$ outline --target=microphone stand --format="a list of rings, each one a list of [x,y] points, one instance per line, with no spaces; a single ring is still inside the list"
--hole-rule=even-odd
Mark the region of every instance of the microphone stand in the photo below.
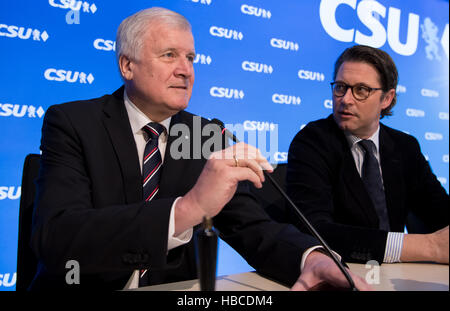
[[[346,269],[327,244],[295,204],[273,178],[270,174],[264,171],[264,175],[269,179],[274,186],[287,201],[294,210],[299,217],[303,224],[308,228],[311,233],[320,243],[344,275],[348,282],[352,291],[358,291],[355,285],[353,280]],[[228,131],[225,127],[223,122],[217,119],[212,119],[211,122],[217,125],[221,128],[223,134],[231,139],[233,142],[238,143],[239,141],[235,135]]]
[[[327,244],[311,224],[301,212],[297,206],[293,202],[285,192],[278,184],[273,178],[270,174],[264,171],[264,175],[268,178],[275,187],[289,203],[301,220],[307,227],[312,234],[321,244],[344,275],[348,282],[352,291],[358,291],[351,276],[348,273],[348,272]]]

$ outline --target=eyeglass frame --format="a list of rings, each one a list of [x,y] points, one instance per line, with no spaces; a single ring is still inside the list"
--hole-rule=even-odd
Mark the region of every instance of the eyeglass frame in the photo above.
[[[371,96],[372,91],[381,90],[383,90],[383,88],[373,88],[366,85],[362,83],[359,83],[354,85],[350,85],[344,82],[336,81],[330,83],[332,90],[332,94],[337,97],[344,97],[348,90],[348,88],[351,88],[352,96],[357,100],[365,100]],[[358,86],[362,86],[368,89],[368,93],[367,97],[363,98],[359,98],[355,96],[354,89],[354,88]],[[344,93],[341,95],[340,96],[335,94],[334,91],[334,85],[339,83],[345,85],[346,88]]]

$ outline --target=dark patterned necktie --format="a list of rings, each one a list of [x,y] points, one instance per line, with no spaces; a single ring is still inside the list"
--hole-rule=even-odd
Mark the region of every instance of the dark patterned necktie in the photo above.
[[[383,230],[390,231],[389,221],[386,204],[385,193],[383,188],[381,175],[378,161],[374,155],[375,145],[371,140],[362,140],[357,143],[365,150],[364,160],[362,168],[362,179],[366,189],[374,205],[377,214],[379,219],[379,228]]]
[[[143,127],[143,131],[147,132],[148,138],[144,152],[142,173],[143,193],[143,199],[147,202],[151,201],[157,194],[159,190],[159,182],[162,163],[162,158],[158,146],[159,135],[164,131],[164,127],[156,122],[151,122]],[[148,275],[146,275],[147,269],[140,270],[139,287],[148,286]]]
[[[151,201],[155,197],[158,192],[159,188],[159,180],[162,162],[162,158],[158,146],[158,141],[160,134],[164,131],[164,127],[159,124],[154,122],[150,122],[142,129],[147,133],[149,138],[146,145],[144,153],[142,174],[143,178],[143,197],[146,202]]]

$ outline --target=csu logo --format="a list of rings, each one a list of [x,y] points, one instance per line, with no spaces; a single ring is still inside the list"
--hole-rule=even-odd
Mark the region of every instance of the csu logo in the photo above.
[[[53,68],[49,68],[44,72],[44,76],[47,80],[52,81],[57,81],[59,82],[64,81],[72,83],[78,82],[82,84],[86,84],[87,83],[92,84],[92,83],[94,79],[93,75],[90,73],[88,75],[85,73],[76,71],[74,72],[61,69],[58,70]]]
[[[273,131],[278,125],[274,123],[270,122],[254,121],[247,120],[243,122],[244,130],[251,131]]]
[[[425,117],[425,111],[417,109],[409,108],[407,109],[406,110],[406,115],[410,117]]]
[[[442,161],[445,163],[449,163],[449,154],[444,154],[442,157]]]
[[[276,162],[286,162],[288,158],[288,152],[277,152],[274,154],[274,158]]]
[[[90,13],[95,13],[97,10],[95,3],[90,4],[86,1],[68,0],[49,0],[49,4],[53,7],[55,7],[63,9],[69,9],[74,11],[78,11],[82,10],[83,12]]]
[[[8,103],[0,103],[0,116],[6,117],[11,116],[18,117],[22,117],[26,116],[30,118],[36,118],[36,117],[40,118],[44,115],[44,110],[40,105],[37,109],[35,106],[31,105],[21,105],[15,104],[15,105]]]
[[[243,39],[243,35],[242,32],[236,30],[228,29],[220,27],[215,26],[211,26],[210,29],[210,34],[213,36],[220,37],[228,39],[241,40]]]
[[[259,8],[245,4],[241,5],[241,12],[244,14],[250,15],[263,18],[270,19],[272,15],[270,11],[265,9]]]
[[[447,184],[447,178],[443,177],[437,177],[438,181],[442,184],[444,185]]]
[[[16,283],[16,279],[17,275],[16,273],[12,273],[12,278],[10,273],[6,273],[4,274],[0,274],[0,286],[9,287],[14,286]]]
[[[271,38],[270,41],[270,45],[275,48],[284,49],[286,50],[297,51],[299,50],[299,46],[298,43],[293,42],[275,38]]]
[[[301,69],[298,72],[298,76],[300,79],[304,79],[309,80],[323,82],[325,79],[325,75],[322,73],[309,71]]]
[[[212,61],[211,57],[208,55],[201,54],[197,53],[195,59],[194,58],[194,63],[205,64],[210,65]]]
[[[300,105],[301,102],[301,98],[297,96],[288,95],[278,94],[276,93],[272,95],[272,102],[279,104],[296,105]]]
[[[98,50],[111,51],[115,51],[116,47],[116,42],[111,40],[107,40],[99,38],[93,42],[94,49],[95,48]]]
[[[445,112],[439,112],[439,119],[444,120],[449,120],[449,113]]]
[[[0,36],[4,36],[12,38],[16,38],[17,37],[20,39],[26,40],[32,38],[33,41],[41,41],[41,40],[45,42],[49,37],[48,33],[44,30],[44,31],[37,30],[39,29],[27,28],[25,31],[25,27],[22,27],[11,25],[0,24]]]
[[[431,60],[435,59],[440,61],[441,57],[439,53],[439,48],[438,44],[439,42],[438,33],[439,29],[432,21],[428,16],[424,20],[423,24],[420,25],[422,32],[422,37],[428,45],[425,48],[425,50],[427,59]],[[448,43],[449,31],[449,27],[447,23],[441,39],[441,44],[448,59],[449,41]]]
[[[231,98],[238,99],[243,99],[244,97],[244,92],[241,90],[235,89],[231,89],[222,87],[213,86],[210,90],[210,95],[213,97],[224,98],[233,99]]]
[[[198,3],[206,5],[210,5],[212,2],[212,0],[190,0],[194,3]]]
[[[13,186],[9,187],[3,186],[5,187],[0,187],[0,200],[8,199],[13,200],[20,198],[21,194],[21,186],[15,187]]]
[[[382,47],[387,41],[392,50],[401,55],[408,56],[413,55],[417,49],[419,34],[419,15],[412,13],[408,13],[408,20],[406,36],[402,34],[401,37],[406,39],[405,43],[400,42],[400,26],[401,10],[393,7],[389,7],[387,15],[387,30],[381,22],[382,18],[386,18],[386,7],[374,0],[370,1],[364,0],[357,5],[357,0],[322,0],[320,4],[320,19],[324,29],[330,36],[336,40],[344,42],[353,42],[363,45],[367,45],[378,48]],[[345,5],[355,10],[360,21],[369,29],[371,34],[367,35],[354,28],[346,29],[339,25],[336,18],[336,13],[340,5]]]
[[[424,134],[426,140],[441,140],[443,139],[443,135],[440,133],[426,132],[425,135]]]
[[[270,65],[263,64],[247,61],[243,61],[241,67],[242,65],[242,69],[246,71],[255,72],[261,73],[270,74],[273,72],[273,67]]]
[[[422,88],[421,91],[421,95],[425,97],[439,97],[439,93],[437,91],[429,89]]]
[[[406,93],[407,91],[407,90],[406,86],[405,86],[398,84],[396,89],[396,93],[398,94],[402,93]]]

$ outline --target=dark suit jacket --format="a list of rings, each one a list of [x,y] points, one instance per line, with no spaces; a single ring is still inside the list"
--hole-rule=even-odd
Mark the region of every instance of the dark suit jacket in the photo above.
[[[170,151],[172,144],[180,146],[178,138],[184,139],[186,133],[178,132],[169,136],[162,171],[158,196],[149,203],[143,202],[141,176],[137,151],[123,100],[123,87],[113,94],[86,101],[81,101],[52,106],[47,110],[44,120],[41,145],[42,153],[33,223],[32,246],[39,260],[39,270],[32,285],[31,289],[70,288],[122,289],[134,269],[148,268],[151,284],[193,279],[197,277],[193,241],[167,252],[168,221],[171,207],[176,198],[183,195],[193,187],[205,163],[206,159],[174,159]],[[240,183],[235,196],[214,219],[214,224],[220,232],[222,238],[241,254],[258,271],[288,284],[293,284],[299,275],[299,267],[302,254],[305,249],[319,243],[307,235],[301,233],[294,226],[279,224],[271,221],[248,191],[249,183]],[[186,124],[192,135],[187,143],[193,152],[195,138],[203,144],[209,137],[193,137],[193,114],[182,111],[172,117],[170,129],[176,124]],[[80,285],[67,285],[64,278],[70,267],[64,267],[69,260],[79,261],[81,276]],[[201,119],[202,126],[210,122],[205,119]]]
[[[359,175],[346,138],[331,115],[326,119],[311,122],[296,135],[290,146],[288,158],[287,178],[287,190],[289,195],[306,216],[317,228],[329,245],[342,256],[344,260],[356,262],[366,262],[373,259],[382,264],[386,244],[387,232],[378,229],[378,218],[372,203]],[[422,155],[417,140],[411,136],[381,124],[379,136],[380,160],[391,232],[403,232],[408,212],[413,211],[433,231],[448,225],[448,209],[449,197],[431,170],[428,163]]]

